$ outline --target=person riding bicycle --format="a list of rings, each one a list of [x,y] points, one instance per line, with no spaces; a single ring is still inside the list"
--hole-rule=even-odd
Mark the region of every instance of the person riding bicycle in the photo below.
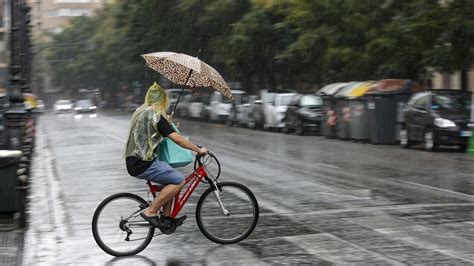
[[[141,179],[145,179],[160,184],[164,186],[158,196],[140,215],[145,220],[155,227],[159,227],[166,224],[167,221],[171,221],[177,225],[181,225],[186,218],[185,215],[174,219],[170,218],[173,199],[177,192],[181,190],[185,183],[183,175],[174,169],[167,163],[157,159],[156,152],[163,138],[167,137],[180,146],[200,154],[205,154],[208,150],[204,147],[201,148],[191,142],[175,131],[165,117],[165,113],[169,106],[169,98],[163,88],[155,82],[148,90],[143,105],[136,109],[132,116],[128,138],[125,150],[126,165],[128,173],[132,176]],[[158,212],[162,208],[164,216],[159,217]]]

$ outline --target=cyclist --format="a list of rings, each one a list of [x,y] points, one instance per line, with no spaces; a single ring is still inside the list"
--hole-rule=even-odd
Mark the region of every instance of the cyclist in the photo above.
[[[156,154],[159,144],[166,136],[180,146],[200,154],[207,153],[207,148],[203,147],[201,148],[189,141],[174,130],[166,119],[166,111],[169,106],[169,98],[163,88],[155,82],[148,90],[143,104],[133,113],[127,142],[125,150],[126,165],[128,173],[132,176],[141,179],[145,179],[160,184],[164,186],[151,205],[140,214],[143,219],[147,221],[152,225],[156,227],[164,226],[171,222],[178,226],[186,219],[185,215],[174,219],[170,218],[173,199],[176,193],[181,190],[184,185],[184,176],[178,172],[165,162],[157,160]],[[158,217],[158,213],[161,207],[165,216]]]

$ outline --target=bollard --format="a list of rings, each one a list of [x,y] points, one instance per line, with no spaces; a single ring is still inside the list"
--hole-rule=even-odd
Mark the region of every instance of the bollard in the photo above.
[[[471,123],[468,125],[471,130],[471,135],[468,141],[468,145],[467,152],[469,155],[474,156],[474,123]]]
[[[29,190],[28,182],[28,178],[26,175],[22,175],[18,177],[19,183],[17,187],[17,201],[19,214],[18,221],[18,227],[21,228],[26,228],[27,224],[27,214],[26,210],[27,200],[27,194]]]

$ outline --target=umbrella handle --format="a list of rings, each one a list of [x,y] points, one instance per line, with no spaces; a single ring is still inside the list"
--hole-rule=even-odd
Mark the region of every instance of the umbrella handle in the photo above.
[[[189,80],[193,70],[191,68],[190,70],[187,77],[185,82],[183,86],[182,85],[182,89],[180,94],[176,102],[172,112],[171,115],[172,118],[174,114],[177,107],[177,105],[184,91],[184,89]]]

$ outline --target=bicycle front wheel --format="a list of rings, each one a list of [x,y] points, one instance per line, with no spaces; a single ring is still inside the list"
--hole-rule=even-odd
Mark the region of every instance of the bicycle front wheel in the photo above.
[[[212,187],[207,189],[199,199],[196,209],[196,218],[199,229],[208,239],[217,243],[224,244],[229,244],[238,242],[244,239],[250,235],[256,226],[259,218],[259,209],[257,201],[255,197],[249,189],[243,185],[235,182],[223,182],[217,184],[219,191],[215,191]]]
[[[92,230],[95,241],[102,250],[111,255],[116,256],[125,256],[134,255],[140,252],[147,247],[153,237],[155,228],[146,221],[141,218],[140,212],[148,206],[147,202],[137,195],[129,193],[119,193],[106,198],[97,208],[94,214],[92,222]]]

